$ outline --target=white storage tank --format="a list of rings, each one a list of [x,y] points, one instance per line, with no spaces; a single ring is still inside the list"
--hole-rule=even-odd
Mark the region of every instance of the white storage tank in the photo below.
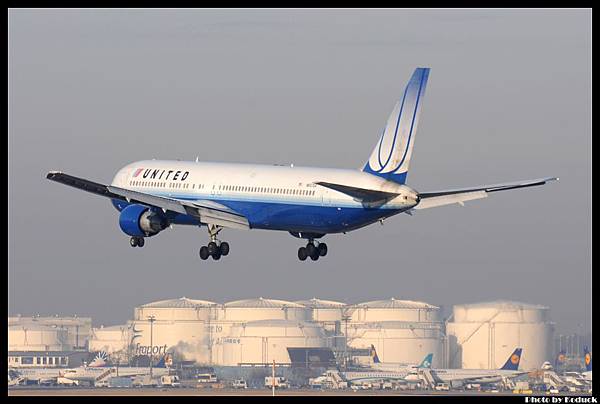
[[[554,325],[549,318],[549,308],[544,306],[511,301],[495,301],[474,304],[454,305],[452,319],[447,325],[450,367],[457,368],[497,369],[504,364],[512,352],[518,347],[523,349],[519,368],[523,370],[532,370],[540,367],[544,361],[552,361]]]
[[[118,353],[126,353],[130,341],[132,336],[130,327],[126,325],[117,325],[106,327],[102,326],[98,328],[92,328],[92,335],[89,341],[89,352],[98,352],[103,351],[110,355]]]
[[[87,348],[88,340],[91,334],[92,323],[92,319],[88,317],[80,317],[76,316],[68,317],[63,317],[57,315],[53,316],[35,316],[31,317],[21,316],[9,317],[9,325],[20,325],[28,327],[34,327],[38,325],[43,326],[56,327],[66,330],[66,336],[64,341],[65,349],[70,350],[80,350]]]
[[[248,322],[249,321],[272,319],[278,319],[294,321],[305,321],[310,320],[311,313],[309,308],[297,303],[282,300],[259,298],[255,299],[248,299],[229,302],[223,305],[219,320]]]
[[[351,314],[351,320],[348,326],[348,345],[354,348],[370,348],[373,344],[380,360],[385,363],[419,364],[427,354],[433,353],[433,367],[442,367],[446,366],[446,358],[444,342],[443,324],[440,320],[440,308],[423,302],[392,299],[374,301],[358,304],[350,308]],[[365,361],[370,361],[370,358],[356,358]]]
[[[8,351],[69,351],[73,349],[68,342],[68,331],[64,328],[35,324],[24,324],[20,325],[10,325],[8,335]]]
[[[210,364],[221,365],[225,364],[224,353],[224,345],[227,338],[229,337],[232,327],[254,321],[263,320],[274,320],[305,321],[310,319],[310,309],[300,304],[288,301],[260,297],[247,299],[232,301],[219,306],[217,318],[210,326]]]
[[[343,334],[343,328],[346,323],[344,319],[348,312],[348,304],[342,302],[313,298],[308,300],[296,301],[296,303],[301,304],[311,310],[311,321],[318,323],[323,328],[327,335],[329,345],[333,348],[343,348],[345,343],[345,338]]]
[[[310,320],[326,324],[334,323],[335,321],[342,322],[348,305],[342,302],[313,298],[308,300],[296,301],[295,303],[301,304],[309,309],[311,314]]]
[[[229,336],[223,340],[223,365],[229,366],[270,364],[274,361],[278,364],[291,364],[287,347],[327,347],[324,330],[317,324],[298,321],[280,320],[257,320],[232,327]]]
[[[131,323],[132,331],[131,343],[132,355],[148,355],[152,352],[155,357],[161,357],[166,352],[178,353],[183,360],[192,360],[202,363],[210,362],[210,354],[209,327],[211,319],[216,318],[217,304],[209,301],[190,299],[183,297],[178,299],[165,300],[146,304],[136,308],[134,314],[134,319]],[[154,319],[151,327],[150,319],[152,315]],[[151,345],[151,332],[152,334],[152,348]]]

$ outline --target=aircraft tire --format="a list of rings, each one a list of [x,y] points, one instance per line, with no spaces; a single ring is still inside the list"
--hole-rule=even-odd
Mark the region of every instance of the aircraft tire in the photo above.
[[[210,255],[207,246],[203,246],[200,248],[199,255],[202,260],[207,260]]]
[[[139,237],[137,241],[137,246],[139,247],[143,247],[145,243],[144,239],[143,237]]]
[[[130,243],[131,247],[136,247],[138,245],[137,238],[135,237],[131,237],[130,239]]]
[[[310,256],[311,260],[316,261],[318,260],[320,256],[319,252],[317,248],[315,248],[313,252]]]
[[[312,243],[308,243],[306,247],[306,251],[308,256],[312,256],[317,249]]]
[[[323,257],[327,255],[328,251],[328,249],[327,244],[323,243],[320,243],[318,246],[319,255]]]
[[[308,255],[305,247],[300,247],[298,250],[298,257],[301,261],[305,261]]]
[[[208,249],[209,255],[213,255],[214,256],[215,254],[219,249],[216,243],[214,242],[210,242],[207,247]]]
[[[221,257],[221,253],[218,249],[214,254],[212,254],[213,259],[216,261],[218,261]]]
[[[229,254],[230,248],[228,243],[226,242],[222,242],[219,247],[221,255],[223,256],[227,256]]]

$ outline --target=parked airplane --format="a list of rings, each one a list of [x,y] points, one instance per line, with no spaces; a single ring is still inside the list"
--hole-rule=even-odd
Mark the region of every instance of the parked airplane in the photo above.
[[[501,381],[504,378],[511,378],[528,373],[518,369],[522,352],[522,348],[517,348],[509,357],[505,364],[499,369],[431,369],[431,374],[436,383],[444,382],[442,383],[492,383]],[[407,381],[417,381],[420,379],[417,373],[413,372],[404,379]]]
[[[81,367],[61,370],[59,374],[60,377],[70,380],[83,381],[91,383],[105,378],[111,376],[127,377],[149,375],[150,371],[149,367],[134,367],[98,366],[94,367],[86,366]],[[168,375],[170,371],[169,367],[172,359],[170,354],[166,354],[153,368],[152,375],[157,376]]]
[[[372,369],[388,371],[411,369],[427,368],[431,368],[433,357],[433,353],[428,353],[423,360],[419,365],[415,365],[403,363],[382,363],[378,356],[374,345],[371,345],[371,355],[373,362],[371,365]]]
[[[13,374],[13,378],[17,377],[18,378],[39,384],[47,384],[56,382],[57,378],[61,376],[61,372],[68,370],[63,368],[53,368],[49,367],[41,368],[19,368],[9,367],[9,375]],[[104,352],[99,352],[89,364],[85,364],[78,368],[99,368],[105,366],[107,357]]]
[[[149,367],[122,367],[108,366],[107,361],[108,357],[105,352],[99,352],[91,363],[73,368],[14,368],[9,369],[9,379],[21,378],[23,380],[32,381],[39,384],[54,384],[60,379],[65,382],[70,381],[83,381],[92,383],[97,380],[110,376],[121,376],[125,377],[132,376],[149,375]],[[170,354],[166,354],[153,368],[153,376],[160,376],[169,374],[169,369],[172,364],[172,359]]]
[[[385,364],[380,362],[376,354],[373,355],[374,347],[372,347],[372,355],[374,362],[370,369],[342,372],[342,375],[346,381],[353,383],[359,383],[382,380],[404,380],[407,375],[419,369],[430,368],[431,366],[433,354],[431,353],[427,354],[421,363],[417,365],[413,364]]]
[[[417,68],[392,112],[373,151],[362,169],[312,168],[276,165],[235,164],[152,160],[138,161],[127,165],[118,171],[110,186],[51,170],[46,178],[86,191],[109,198],[116,209],[120,211],[119,222],[121,230],[130,236],[130,245],[142,247],[147,237],[154,236],[172,225],[194,225],[207,227],[210,239],[208,245],[200,248],[200,258],[217,260],[230,253],[229,243],[216,239],[222,228],[275,230],[288,232],[295,237],[308,240],[306,247],[299,247],[298,258],[303,261],[309,257],[315,261],[328,253],[328,245],[317,240],[328,234],[350,232],[403,212],[410,215],[415,210],[431,208],[483,198],[494,192],[540,185],[559,178],[552,177],[492,185],[427,192],[419,192],[405,184],[407,177],[430,68]]]

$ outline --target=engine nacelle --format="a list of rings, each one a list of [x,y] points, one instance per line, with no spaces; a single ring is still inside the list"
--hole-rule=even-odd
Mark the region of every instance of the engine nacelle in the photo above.
[[[145,237],[154,235],[165,229],[169,224],[166,216],[159,212],[154,212],[147,207],[142,205],[133,204],[126,207],[122,210],[119,219],[119,224],[122,231],[130,236]]]

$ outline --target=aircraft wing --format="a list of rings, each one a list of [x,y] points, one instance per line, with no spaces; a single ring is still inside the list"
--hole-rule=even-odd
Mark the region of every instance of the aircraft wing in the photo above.
[[[494,192],[542,185],[549,181],[558,180],[557,176],[546,178],[491,185],[460,189],[456,189],[419,193],[420,202],[412,209],[424,209],[457,203],[462,204],[466,201],[483,198],[487,197],[489,193]]]
[[[203,223],[216,225],[230,228],[249,229],[249,224],[247,218],[225,206],[212,201],[204,200],[189,201],[173,198],[153,195],[146,193],[135,191],[98,183],[59,172],[48,172],[47,179],[62,183],[82,190],[113,199],[124,200],[131,203],[137,203],[151,207],[161,208],[164,212],[170,211],[195,216]]]

